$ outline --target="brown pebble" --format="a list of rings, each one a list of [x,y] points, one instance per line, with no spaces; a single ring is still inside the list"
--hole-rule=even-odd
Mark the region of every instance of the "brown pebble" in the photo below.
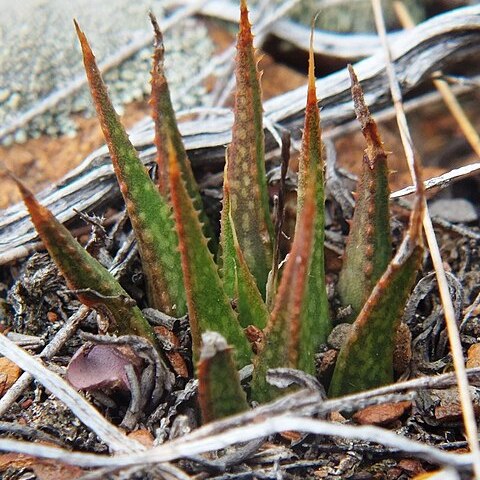
[[[469,368],[479,367],[480,365],[480,344],[474,344],[468,349],[466,367]]]
[[[48,321],[52,322],[56,322],[58,319],[58,315],[54,312],[50,311],[48,312],[47,313],[47,317]]]
[[[392,424],[410,410],[412,405],[410,401],[402,401],[404,402],[381,404],[383,405],[374,405],[361,410],[354,414],[353,419],[358,423],[364,425],[379,425],[384,426]]]
[[[348,323],[342,323],[335,326],[328,337],[327,342],[330,347],[335,349],[340,350],[347,338],[350,332],[352,325]]]
[[[21,403],[21,407],[22,409],[26,409],[30,407],[33,403],[33,401],[32,399],[28,399]]]
[[[0,397],[4,395],[11,387],[20,376],[22,371],[15,363],[6,358],[2,357],[0,360]]]
[[[148,448],[149,448],[153,447],[154,439],[154,438],[151,433],[151,432],[145,429],[140,429],[131,432],[127,434],[127,437],[134,440],[138,441],[141,444]]]

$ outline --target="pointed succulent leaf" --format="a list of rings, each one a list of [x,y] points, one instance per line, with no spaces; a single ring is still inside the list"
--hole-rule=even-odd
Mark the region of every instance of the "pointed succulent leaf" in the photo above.
[[[266,382],[266,374],[268,369],[282,367],[297,368],[299,364],[308,365],[308,371],[313,371],[314,358],[310,351],[302,351],[301,339],[302,335],[302,312],[308,287],[308,270],[313,247],[316,204],[315,197],[315,188],[312,177],[306,192],[303,206],[299,221],[299,226],[282,276],[272,312],[266,328],[263,346],[254,362],[254,372],[252,382],[252,398],[261,403],[270,401],[282,392]]]
[[[301,321],[300,346],[301,353],[299,360],[298,368],[312,374],[316,373],[312,359],[321,343],[325,343],[328,335],[332,328],[329,316],[325,277],[324,245],[325,213],[324,158],[324,149],[321,137],[320,115],[316,93],[314,70],[313,35],[313,26],[310,41],[307,103],[305,113],[305,120],[299,164],[298,187],[298,211],[300,216],[304,207],[307,184],[313,179],[315,186],[315,199],[316,205],[314,223],[314,240],[312,253],[309,262],[309,268],[307,292],[302,309]],[[299,234],[302,227],[299,223],[295,235]]]
[[[85,67],[91,92],[100,122],[110,153],[115,171],[135,233],[138,244],[147,286],[147,292],[150,305],[171,315],[180,316],[186,312],[185,296],[179,258],[178,241],[176,236],[170,207],[166,200],[162,197],[139,158],[109,99],[106,87],[96,64],[95,58],[84,34],[75,22],[82,49]]]
[[[251,348],[231,306],[230,301],[226,294],[212,255],[208,249],[206,240],[196,211],[186,189],[173,145],[169,142],[169,167],[170,189],[181,256],[181,262],[184,278],[192,340],[194,359],[199,359],[201,334],[207,331],[216,331],[225,337],[228,343],[234,347],[237,354],[237,363],[241,368],[250,362]]]
[[[377,283],[353,325],[339,354],[330,387],[330,396],[335,397],[378,387],[393,382],[393,356],[396,334],[405,305],[420,267],[423,249],[422,236],[422,218],[424,201],[423,184],[419,182],[415,206],[411,215],[409,228],[398,251]]]
[[[272,255],[272,245],[271,240],[273,229],[269,211],[269,204],[265,171],[263,117],[259,77],[247,7],[246,0],[241,0],[241,10],[240,27],[237,44],[236,71],[236,87],[232,141],[228,148],[229,163],[225,173],[230,187],[231,214],[238,237],[238,240],[248,266],[256,280],[260,292],[264,297],[268,273],[271,267]]]
[[[49,210],[38,202],[32,192],[26,188],[21,181],[12,177],[16,182],[38,233],[53,260],[66,280],[69,288],[77,292],[77,296],[82,303],[99,311],[108,321],[108,331],[119,335],[132,334],[143,336],[156,345],[156,339],[152,329],[133,300],[106,268],[88,253],[75,239],[65,226],[60,223]]]
[[[241,385],[232,350],[222,336],[215,332],[207,332],[202,335],[202,345],[197,370],[199,383],[198,388],[198,395],[202,419],[206,423],[245,411],[249,408],[246,397]]]
[[[268,315],[268,311],[256,284],[255,280],[248,267],[238,241],[231,212],[230,196],[228,179],[226,177],[223,188],[223,205],[221,219],[221,271],[225,293],[237,305],[238,319],[241,326],[245,328],[252,325],[262,329],[266,326]],[[226,169],[228,164],[228,155],[226,161]]]
[[[155,144],[157,151],[156,158],[158,166],[158,183],[159,189],[164,198],[168,200],[169,196],[168,156],[167,139],[172,143],[175,149],[187,190],[193,201],[195,209],[200,212],[200,217],[203,224],[205,234],[209,240],[209,247],[216,249],[215,240],[209,219],[205,213],[198,186],[190,164],[177,123],[164,67],[164,50],[163,37],[155,16],[149,13],[155,34],[155,41],[151,79],[152,92],[150,102],[155,128]]]
[[[339,296],[344,305],[352,305],[352,314],[346,319],[352,322],[356,318],[370,294],[374,286],[385,270],[391,258],[391,248],[388,175],[387,156],[376,125],[365,102],[363,92],[354,71],[350,65],[349,70],[352,82],[352,95],[357,117],[361,124],[363,134],[367,144],[363,159],[362,172],[358,183],[355,209],[351,225],[342,268],[339,278],[338,287]]]

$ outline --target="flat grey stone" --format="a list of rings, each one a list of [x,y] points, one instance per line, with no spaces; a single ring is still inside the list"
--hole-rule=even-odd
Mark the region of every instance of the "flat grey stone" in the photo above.
[[[476,209],[468,200],[461,198],[455,199],[439,199],[434,201],[429,204],[429,209],[431,217],[440,217],[452,223],[470,223],[478,220],[478,214]]]

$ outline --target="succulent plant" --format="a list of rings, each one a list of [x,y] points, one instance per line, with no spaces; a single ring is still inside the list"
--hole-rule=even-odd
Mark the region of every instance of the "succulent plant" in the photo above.
[[[236,87],[232,141],[226,151],[220,236],[217,249],[217,240],[207,236],[212,233],[177,125],[163,68],[163,47],[161,34],[154,18],[155,46],[153,59],[151,104],[155,126],[155,143],[157,148],[158,184],[153,181],[135,151],[112,106],[86,37],[76,24],[91,92],[137,241],[145,277],[148,305],[173,316],[180,316],[188,311],[194,360],[198,362],[199,396],[204,422],[245,410],[248,406],[236,370],[250,363],[255,364],[250,397],[260,402],[269,401],[282,392],[266,382],[267,369],[287,366],[315,375],[315,354],[332,329],[326,292],[324,257],[324,150],[321,139],[320,116],[315,86],[313,49],[310,50],[307,102],[299,169],[297,225],[291,251],[282,270],[278,271],[278,228],[274,231],[266,182],[260,77],[245,0],[240,1],[241,16],[237,47]],[[419,265],[422,248],[420,231],[421,187],[406,235],[396,256],[391,260],[387,158],[376,126],[370,115],[354,72],[350,68],[354,106],[367,142],[357,200],[338,291],[341,301],[352,306],[352,330],[340,352],[330,389],[330,394],[336,396],[393,381],[392,355],[396,329]],[[38,232],[57,265],[82,302],[98,310],[106,319],[109,333],[142,335],[162,351],[153,331],[134,302],[110,274],[77,243],[70,233],[17,181]],[[245,332],[246,327],[254,328],[262,339],[255,354]],[[280,280],[267,282],[271,269]]]

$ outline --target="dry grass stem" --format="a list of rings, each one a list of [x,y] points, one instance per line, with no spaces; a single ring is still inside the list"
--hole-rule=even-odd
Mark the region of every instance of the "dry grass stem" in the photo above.
[[[229,429],[197,439],[191,439],[192,435],[187,435],[146,451],[111,456],[74,452],[60,448],[14,440],[0,439],[0,449],[52,459],[86,468],[103,467],[122,467],[162,463],[228,447],[235,444],[244,442],[289,430],[320,435],[324,435],[371,442],[402,451],[410,456],[423,459],[436,464],[464,469],[472,467],[472,455],[446,452],[434,447],[400,436],[395,432],[372,426],[351,426],[291,415],[274,415],[269,418],[261,417],[255,422]],[[195,432],[197,436],[205,429],[202,427]]]
[[[38,360],[19,347],[2,334],[0,334],[0,354],[17,364],[20,368],[34,377],[69,408],[77,417],[81,421],[94,432],[103,441],[114,451],[121,452],[143,449],[144,447],[135,441],[129,440],[122,431],[109,422],[81,395],[61,377],[47,368]]]
[[[475,153],[480,157],[480,137],[463,109],[448,83],[444,80],[440,78],[433,78],[433,84],[440,93],[445,103],[458,124]],[[410,29],[416,26],[408,10],[402,1],[394,1],[394,8],[397,16],[405,29]],[[440,71],[432,73],[432,77],[440,77],[444,74]]]
[[[443,189],[450,185],[450,183],[472,175],[478,173],[480,170],[480,162],[471,164],[451,170],[439,176],[428,179],[424,181],[424,186],[426,190],[437,187]],[[416,191],[414,186],[409,186],[394,192],[390,196],[390,198],[398,198],[412,194]]]
[[[473,467],[476,478],[480,480],[480,450],[478,440],[478,431],[469,386],[468,378],[466,374],[462,347],[451,298],[439,248],[427,206],[425,201],[423,220],[424,229],[436,275],[448,333],[458,385],[463,416],[467,438],[473,458]],[[371,0],[373,8],[377,30],[385,51],[386,69],[390,85],[391,93],[396,112],[399,129],[413,183],[417,183],[417,161],[407,121],[402,105],[402,95],[392,62],[380,0]]]

